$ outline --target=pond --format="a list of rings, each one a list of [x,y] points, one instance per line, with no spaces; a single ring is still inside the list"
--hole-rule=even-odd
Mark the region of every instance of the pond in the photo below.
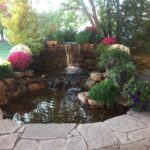
[[[123,114],[125,114],[127,110],[125,107],[119,105],[114,108],[91,108],[88,106],[81,105],[77,97],[77,93],[83,90],[84,90],[83,84],[87,78],[88,74],[78,75],[66,75],[62,73],[58,72],[60,73],[50,73],[49,78],[47,82],[49,83],[49,87],[46,91],[40,92],[33,92],[28,94],[21,98],[12,101],[8,104],[4,106],[2,108],[4,112],[4,117],[7,118],[11,119],[19,123],[89,123],[101,121]]]

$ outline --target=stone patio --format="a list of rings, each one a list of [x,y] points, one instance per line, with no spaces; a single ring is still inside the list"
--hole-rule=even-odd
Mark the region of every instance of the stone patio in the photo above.
[[[144,113],[138,113],[130,110],[126,115],[119,116],[102,122],[93,123],[89,124],[38,124],[18,125],[14,122],[9,120],[0,120],[0,150],[150,150],[150,113],[142,112]]]

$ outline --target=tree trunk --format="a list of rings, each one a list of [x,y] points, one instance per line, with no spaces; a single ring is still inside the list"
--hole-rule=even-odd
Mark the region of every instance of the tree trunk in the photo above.
[[[110,6],[110,2],[111,1],[107,0],[107,16],[108,20],[107,27],[108,36],[112,36],[112,30],[111,17]]]
[[[116,0],[117,9],[116,20],[116,35],[118,42],[120,38],[120,30],[121,32],[120,25],[120,7],[119,9],[120,5],[120,0]]]
[[[3,29],[0,33],[1,37],[1,41],[4,41],[4,36]]]

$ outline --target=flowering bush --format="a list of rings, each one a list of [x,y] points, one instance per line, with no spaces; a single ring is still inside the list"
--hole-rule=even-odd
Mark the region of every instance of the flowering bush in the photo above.
[[[27,68],[30,64],[32,59],[31,60],[31,56],[24,52],[20,51],[15,51],[17,52],[10,53],[10,54],[7,59],[7,60],[11,62],[13,69],[18,70],[23,70]]]
[[[148,82],[144,81],[135,81],[135,79],[131,79],[127,84],[126,83],[123,89],[122,95],[126,98],[128,99],[129,106],[135,110],[138,111],[150,111],[150,84]]]
[[[13,70],[12,70],[10,62],[9,62],[5,60],[2,60],[0,57],[0,80],[5,78],[14,76]]]
[[[123,45],[119,44],[114,44],[108,48],[110,49],[108,50],[117,49],[121,51],[123,51],[129,54],[130,54],[130,49],[127,47]]]
[[[117,39],[114,37],[106,37],[102,39],[101,43],[106,45],[110,45],[117,44]]]
[[[10,53],[16,52],[20,51],[25,53],[31,56],[32,56],[32,53],[29,47],[25,45],[21,44],[19,44],[15,46],[10,50]]]

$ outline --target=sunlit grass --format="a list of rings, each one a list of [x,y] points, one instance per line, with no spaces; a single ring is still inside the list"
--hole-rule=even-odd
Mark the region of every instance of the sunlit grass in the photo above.
[[[4,42],[0,42],[0,58],[6,59],[12,46],[7,42],[5,40]]]

